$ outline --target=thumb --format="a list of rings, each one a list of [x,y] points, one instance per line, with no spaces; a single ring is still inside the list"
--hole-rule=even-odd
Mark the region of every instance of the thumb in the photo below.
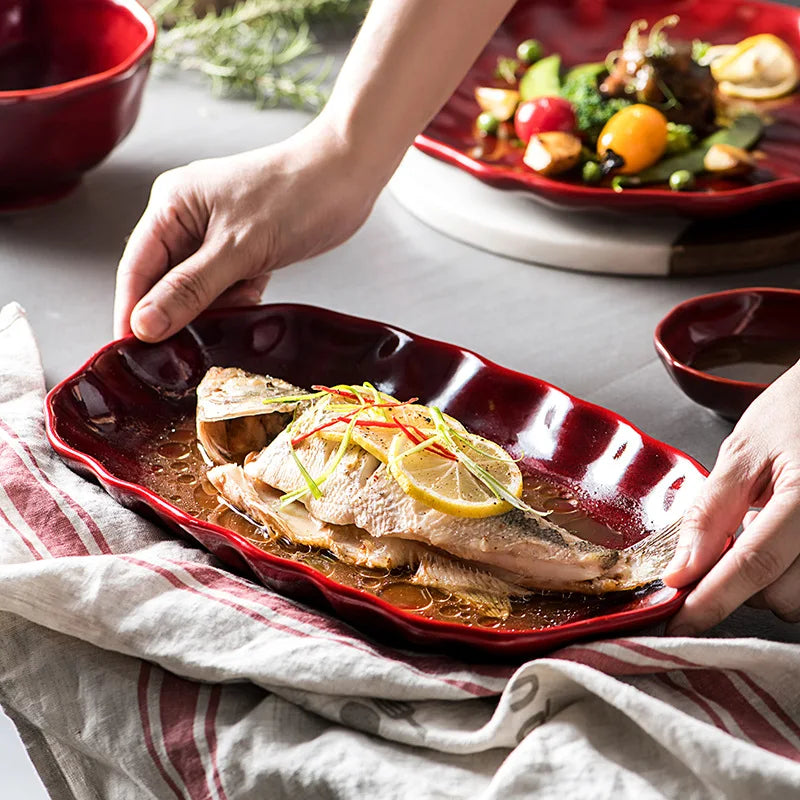
[[[750,498],[753,494],[758,474],[753,468],[754,460],[746,444],[734,435],[723,444],[717,461],[693,507],[684,518],[675,554],[663,578],[666,584],[675,587],[680,587],[696,581],[716,563],[729,537],[735,533],[750,506]]]
[[[161,341],[184,327],[206,308],[230,286],[240,279],[238,265],[232,264],[229,253],[223,248],[206,243],[195,253],[165,274],[134,308],[131,317],[131,327],[138,339],[151,342]]]

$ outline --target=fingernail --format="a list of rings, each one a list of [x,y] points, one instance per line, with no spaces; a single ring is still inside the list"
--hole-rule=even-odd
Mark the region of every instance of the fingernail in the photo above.
[[[170,326],[170,320],[161,310],[151,304],[147,304],[135,310],[132,321],[132,326],[137,336],[152,339],[157,339],[167,332]]]
[[[667,628],[667,635],[675,637],[689,637],[694,635],[696,631],[691,625],[684,624],[680,624],[672,628]]]

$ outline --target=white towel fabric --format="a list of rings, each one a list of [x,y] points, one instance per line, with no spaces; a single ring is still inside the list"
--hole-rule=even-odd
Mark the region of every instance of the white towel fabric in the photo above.
[[[72,473],[52,452],[44,436],[42,408],[44,382],[35,341],[21,308],[13,303],[0,310],[0,701],[17,726],[54,800],[322,798],[624,798],[786,798],[800,794],[800,652],[795,644],[754,638],[669,639],[657,637],[623,638],[571,646],[518,667],[477,665],[377,645],[340,622],[226,571],[215,558],[117,505],[103,490]],[[766,619],[754,613],[738,617],[740,625]]]

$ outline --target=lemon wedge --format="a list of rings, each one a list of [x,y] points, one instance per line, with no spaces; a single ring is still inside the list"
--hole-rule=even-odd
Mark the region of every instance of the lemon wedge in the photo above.
[[[429,449],[413,451],[415,445],[404,436],[398,435],[393,438],[389,449],[388,464],[390,472],[406,494],[436,510],[456,517],[483,518],[498,515],[511,510],[511,505],[495,496],[485,484],[473,475],[461,461],[446,458]],[[513,496],[518,498],[522,495],[523,481],[519,468],[502,447],[491,441],[472,434],[460,433],[459,444],[472,461],[485,470]]]
[[[520,101],[520,93],[516,90],[488,87],[476,87],[475,92],[475,97],[482,111],[491,113],[499,122],[507,121],[513,116]]]
[[[797,58],[787,43],[773,34],[760,34],[745,39],[711,62],[710,68],[721,92],[727,96],[755,100],[775,99],[790,93],[796,88],[800,75]]]

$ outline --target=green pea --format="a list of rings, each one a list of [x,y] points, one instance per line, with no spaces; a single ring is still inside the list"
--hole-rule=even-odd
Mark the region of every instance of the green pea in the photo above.
[[[489,112],[482,112],[477,118],[476,125],[479,132],[483,134],[492,134],[496,133],[499,125],[499,121],[494,115]]]
[[[523,62],[528,64],[532,64],[542,58],[544,51],[542,44],[538,41],[534,39],[530,39],[524,41],[519,44],[516,53],[518,59]]]
[[[591,184],[600,182],[603,176],[601,165],[594,161],[588,161],[583,165],[582,172],[582,177],[584,182]]]
[[[670,175],[669,182],[670,188],[674,191],[683,191],[693,188],[695,182],[694,175],[688,170],[677,170]]]

